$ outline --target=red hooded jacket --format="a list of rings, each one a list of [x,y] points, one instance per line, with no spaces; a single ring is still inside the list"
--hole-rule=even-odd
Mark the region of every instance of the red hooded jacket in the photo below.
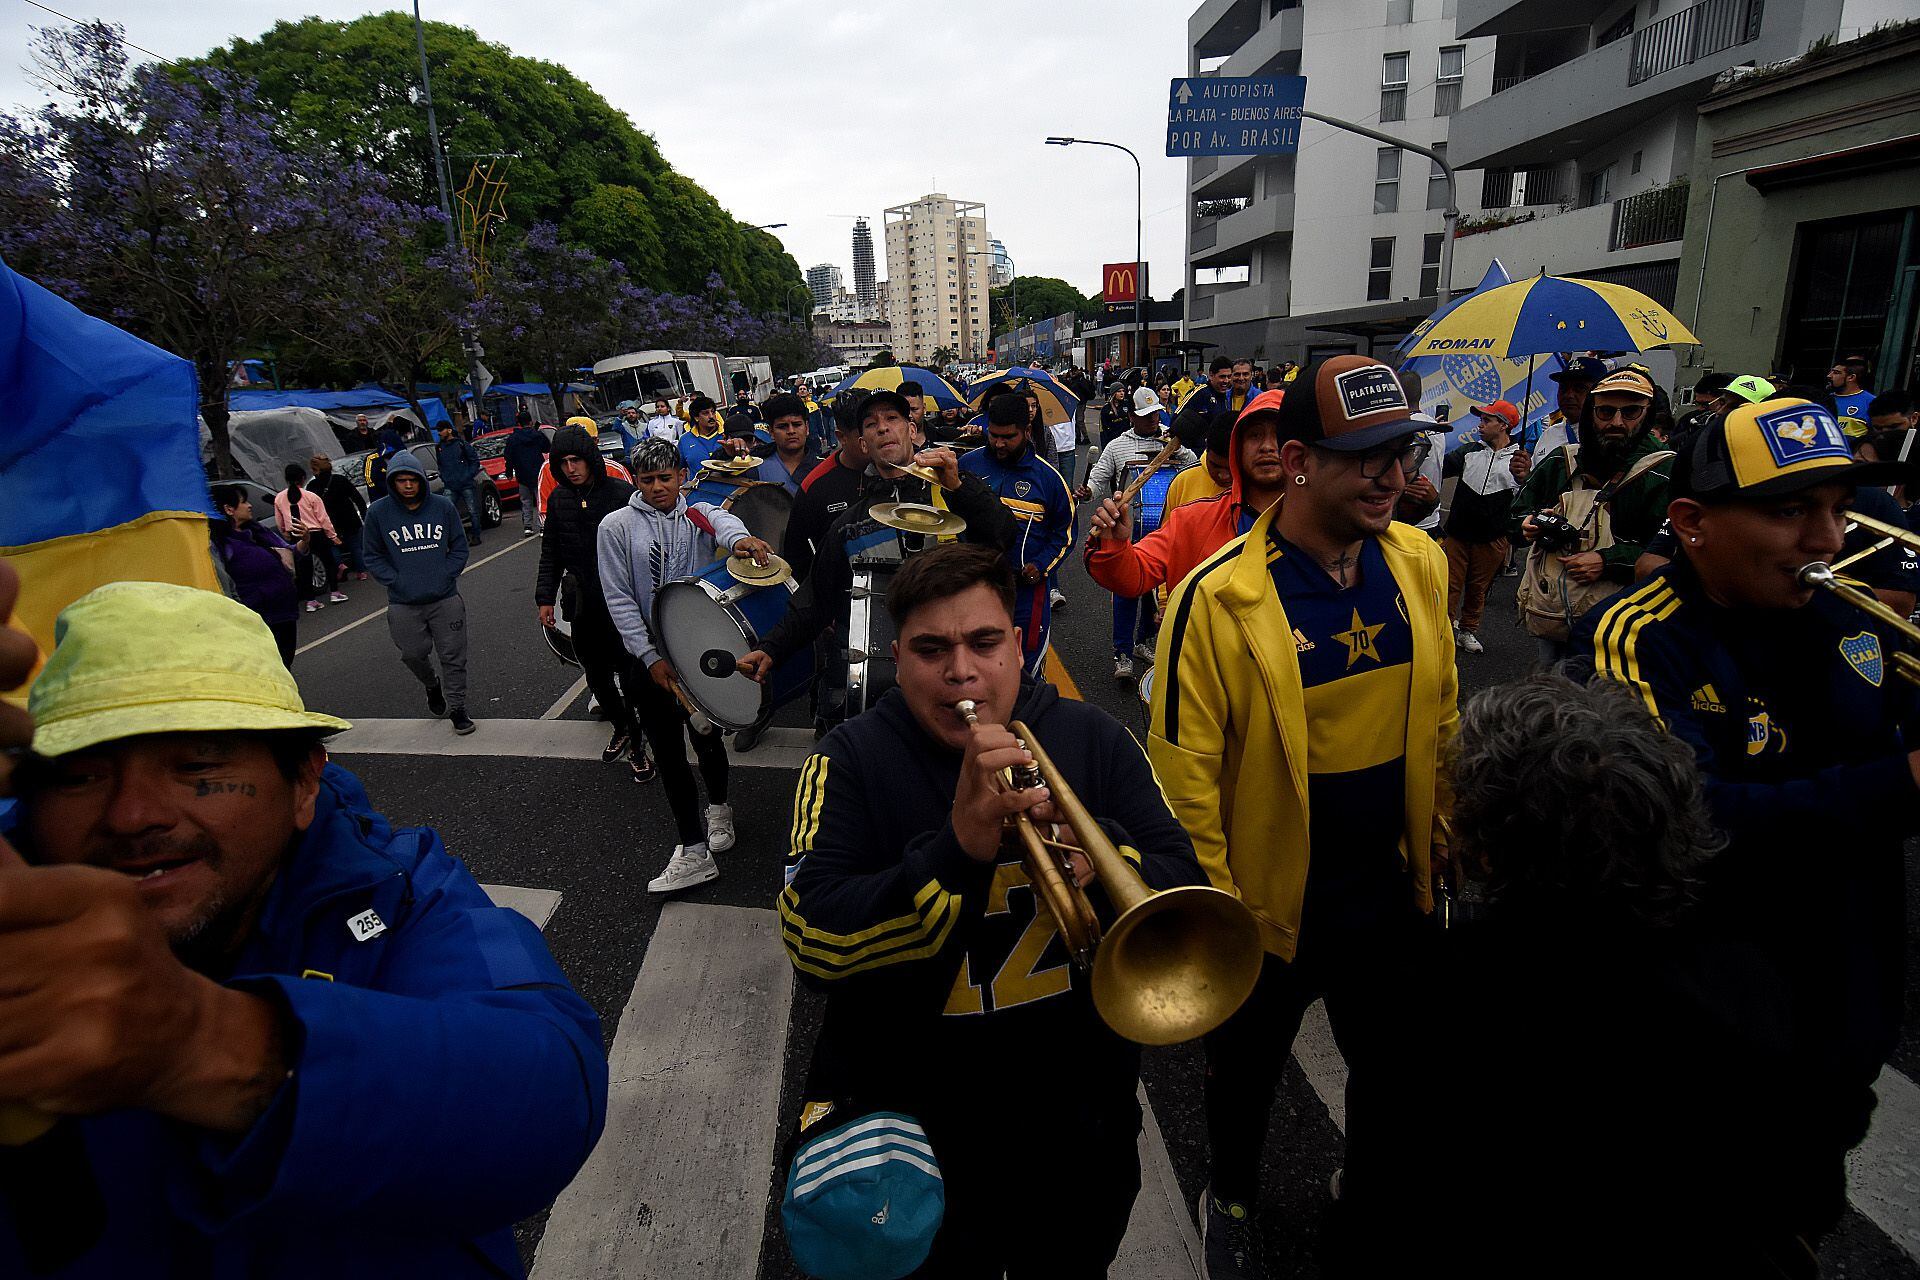
[[[1221,494],[1191,502],[1166,513],[1160,527],[1137,542],[1122,542],[1110,538],[1086,542],[1085,563],[1090,576],[1102,587],[1121,597],[1139,597],[1163,585],[1172,588],[1216,551],[1239,535],[1238,523],[1242,507],[1239,457],[1240,427],[1251,415],[1278,410],[1285,392],[1277,389],[1264,392],[1249,403],[1235,420],[1228,451],[1230,486]]]

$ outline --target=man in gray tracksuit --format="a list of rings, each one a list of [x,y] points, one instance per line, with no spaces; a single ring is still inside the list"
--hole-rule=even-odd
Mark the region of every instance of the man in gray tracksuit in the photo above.
[[[369,507],[362,535],[362,554],[367,570],[388,590],[388,630],[407,668],[425,685],[429,710],[434,716],[447,715],[455,732],[464,736],[476,728],[467,711],[467,654],[466,611],[457,583],[468,559],[469,547],[458,511],[447,497],[428,491],[426,474],[412,453],[403,449],[387,461],[387,495]],[[430,659],[430,650],[440,658],[438,676]]]

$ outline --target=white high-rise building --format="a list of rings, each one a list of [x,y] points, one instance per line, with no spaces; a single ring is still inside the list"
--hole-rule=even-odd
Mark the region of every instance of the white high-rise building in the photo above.
[[[929,364],[936,350],[951,350],[960,359],[979,358],[992,344],[988,312],[989,248],[984,204],[953,199],[942,193],[930,193],[911,203],[884,210],[888,301],[894,356],[903,363]]]
[[[838,265],[823,263],[808,268],[804,276],[816,308],[827,305],[842,288],[842,274]]]
[[[1298,151],[1291,156],[1226,156],[1190,159],[1186,322],[1188,338],[1216,344],[1221,354],[1292,360],[1391,344],[1406,317],[1425,317],[1437,288],[1446,184],[1428,158],[1312,121],[1302,121]],[[1188,19],[1190,76],[1305,75],[1310,109],[1445,150],[1453,114],[1491,92],[1493,39],[1457,39],[1453,11],[1473,0],[1386,0],[1301,4],[1299,0],[1206,0]],[[1479,175],[1461,175],[1459,205],[1465,215],[1478,212]],[[1455,271],[1456,290],[1474,284]]]
[[[851,247],[854,272],[854,291],[863,305],[872,306],[876,300],[876,278],[874,250],[868,220],[864,217],[858,217],[852,231]]]
[[[1014,265],[1006,247],[1002,241],[996,238],[989,241],[991,252],[991,286],[997,288],[1004,287],[1012,282],[1014,275]]]

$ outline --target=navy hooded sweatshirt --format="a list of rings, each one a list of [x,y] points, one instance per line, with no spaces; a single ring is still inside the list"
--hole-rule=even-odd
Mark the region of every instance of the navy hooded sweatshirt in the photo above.
[[[430,604],[457,594],[460,575],[470,554],[459,514],[448,497],[427,490],[417,507],[410,509],[390,492],[369,508],[362,537],[363,560],[368,571],[387,589],[391,603],[416,605]],[[409,473],[420,477],[423,486],[427,484],[425,472],[411,452],[401,449],[388,460],[388,478]]]

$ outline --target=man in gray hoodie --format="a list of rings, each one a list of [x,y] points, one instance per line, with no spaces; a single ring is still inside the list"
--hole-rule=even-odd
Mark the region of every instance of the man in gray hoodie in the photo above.
[[[429,711],[436,716],[447,715],[456,734],[471,734],[476,727],[466,711],[468,646],[465,604],[458,590],[458,579],[468,559],[469,548],[458,511],[447,497],[429,492],[425,472],[412,453],[402,448],[387,463],[388,495],[373,503],[367,513],[362,539],[363,564],[388,591],[388,628],[405,665],[426,687]],[[440,669],[437,676],[429,652],[438,654]]]

